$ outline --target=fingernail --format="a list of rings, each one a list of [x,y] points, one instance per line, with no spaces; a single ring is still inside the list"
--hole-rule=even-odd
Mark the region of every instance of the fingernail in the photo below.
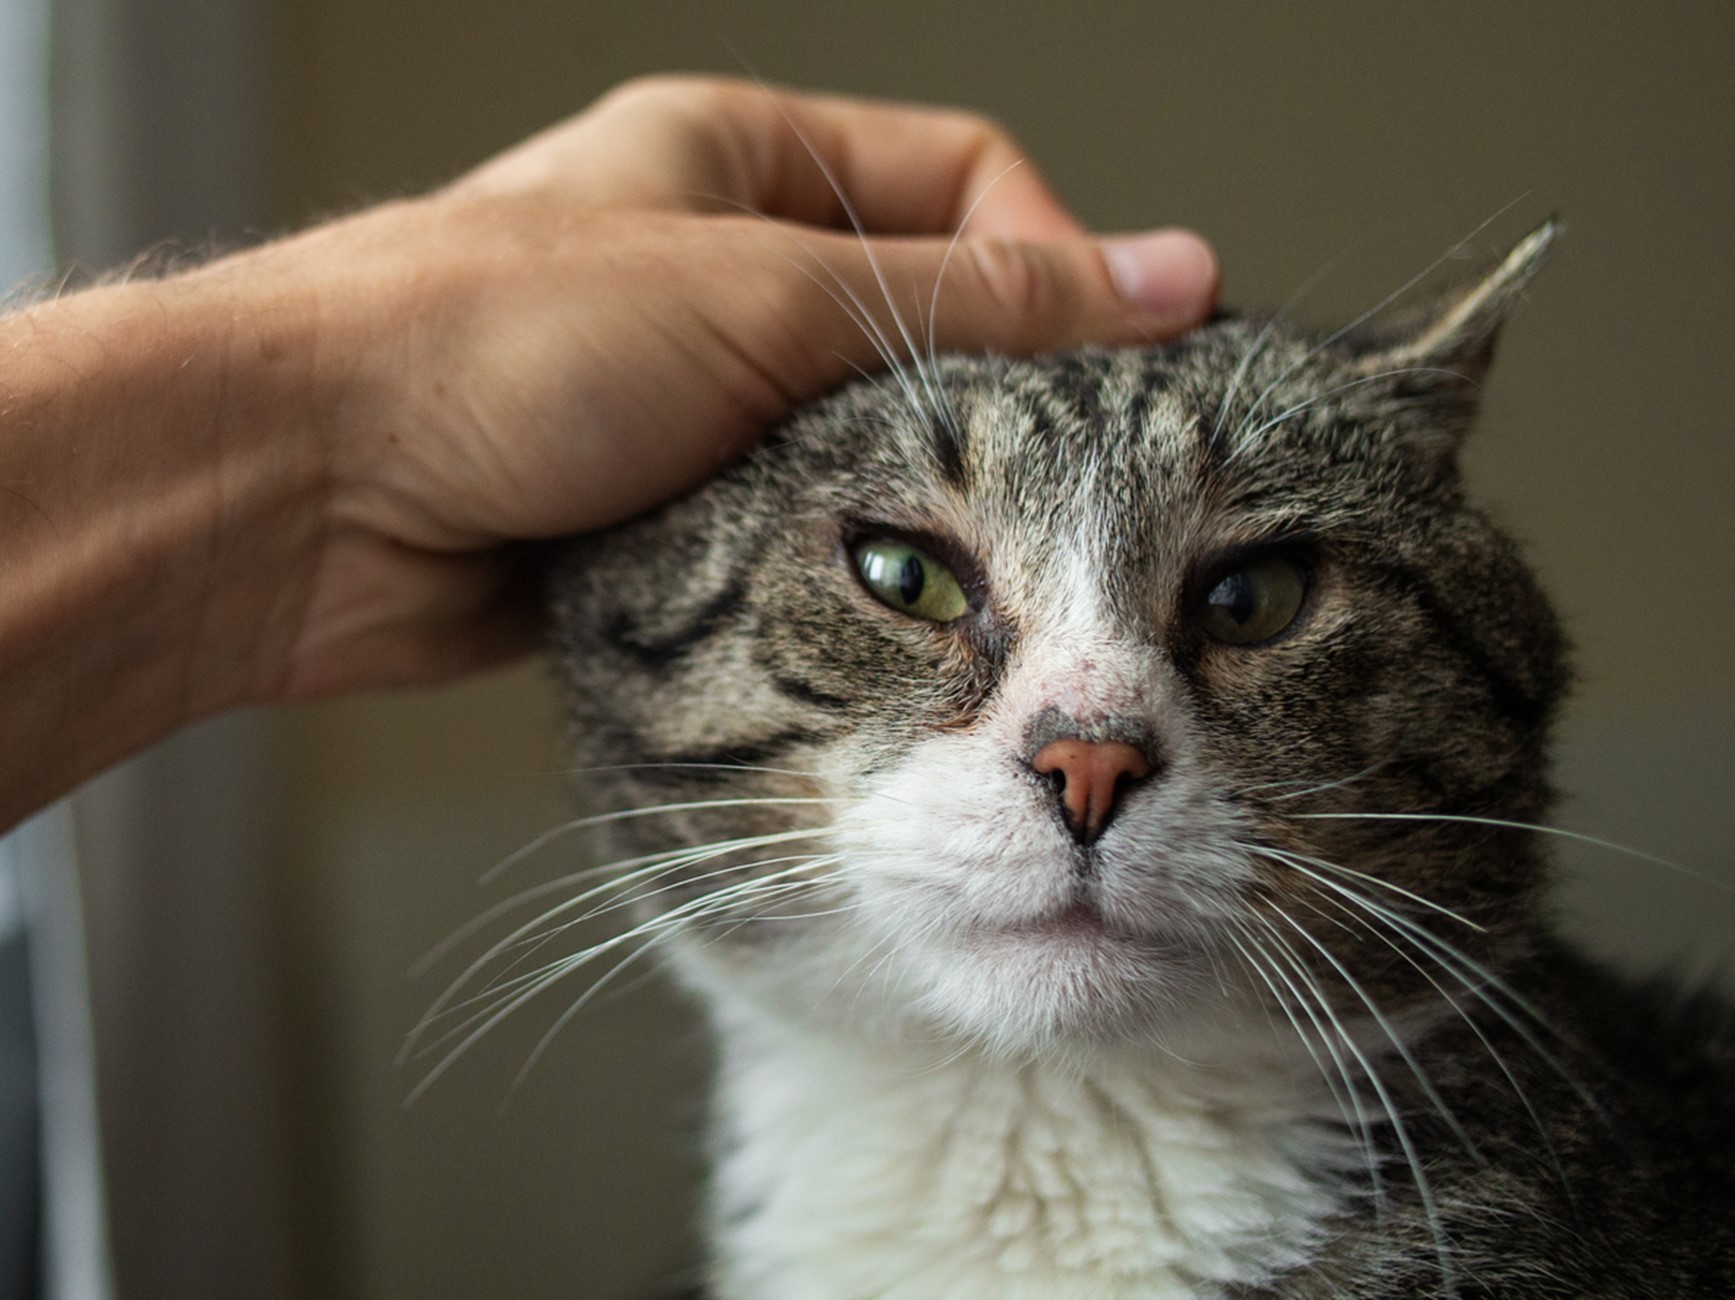
[[[1100,241],[1103,256],[1116,288],[1125,300],[1149,314],[1171,318],[1197,318],[1205,313],[1214,295],[1218,278],[1217,260],[1209,245],[1189,231],[1165,230],[1141,235],[1106,238]]]

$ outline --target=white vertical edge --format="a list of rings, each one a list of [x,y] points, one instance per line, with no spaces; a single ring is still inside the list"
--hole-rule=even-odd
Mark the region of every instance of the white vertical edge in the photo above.
[[[43,1189],[43,1283],[47,1300],[105,1300],[113,1294],[95,1089],[94,1046],[71,805],[63,802],[35,816],[0,840],[0,936],[26,924],[37,1041]],[[47,0],[0,0],[0,307],[39,288],[53,264],[50,193],[49,20]]]
[[[48,89],[48,0],[0,0],[0,310],[14,291],[51,266]]]
[[[46,1300],[105,1300],[113,1294],[95,1082],[95,1058],[76,847],[70,801],[62,801],[18,827],[0,844],[21,879],[29,923],[30,966],[38,1039],[44,1192],[44,1280]]]
[[[272,954],[275,950],[265,827],[270,796],[267,721],[246,715],[214,719],[183,731],[85,786],[73,800],[69,831],[78,855],[89,1033],[99,1128],[107,1270],[117,1292],[282,1300],[296,1278],[291,1177]],[[257,222],[267,160],[272,7],[261,0],[34,0],[50,4],[50,215],[58,263],[100,272],[155,248],[203,249],[235,241]],[[67,1290],[65,1300],[101,1299],[107,1292]]]

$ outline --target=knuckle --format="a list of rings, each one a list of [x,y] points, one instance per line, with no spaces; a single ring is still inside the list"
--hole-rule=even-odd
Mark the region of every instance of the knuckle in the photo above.
[[[726,78],[713,76],[659,73],[636,76],[616,85],[598,101],[597,108],[611,111],[705,119],[739,98],[743,91],[742,83]]]
[[[965,244],[973,274],[990,304],[1007,318],[1008,331],[1022,336],[1032,325],[1049,323],[1069,309],[1064,285],[1051,262],[1033,245],[998,239],[976,239]]]
[[[999,122],[983,114],[968,110],[947,108],[939,110],[942,125],[948,126],[970,145],[984,149],[997,146],[1009,146],[1014,143],[1012,135]]]
[[[986,116],[964,110],[944,110],[943,123],[956,133],[967,156],[978,161],[1021,158],[1027,154],[1020,142],[999,122]]]

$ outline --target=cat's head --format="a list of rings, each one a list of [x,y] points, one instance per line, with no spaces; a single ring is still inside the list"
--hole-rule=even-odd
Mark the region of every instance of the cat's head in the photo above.
[[[1454,460],[1497,329],[1553,238],[1546,226],[1478,283],[1382,333],[1309,334],[1283,321],[1222,320],[1168,347],[1019,361],[957,358],[856,385],[801,413],[730,473],[656,514],[575,544],[555,577],[556,633],[583,779],[607,808],[636,811],[612,824],[622,895],[639,897],[639,919],[719,996],[791,1015],[968,1039],[1011,1051],[1163,1034],[1166,1026],[1312,988],[1350,1013],[1367,997],[1394,1014],[1437,997],[1458,961],[1497,967],[1533,925],[1543,868],[1528,836],[1496,823],[1535,821],[1546,807],[1545,734],[1565,677],[1556,621],[1512,544],[1463,499]]]

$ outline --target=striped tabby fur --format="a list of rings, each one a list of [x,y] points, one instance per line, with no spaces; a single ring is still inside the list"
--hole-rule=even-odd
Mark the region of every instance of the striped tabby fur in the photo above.
[[[744,462],[692,496],[608,534],[575,541],[554,579],[554,621],[578,761],[611,809],[644,811],[608,825],[618,868],[595,898],[633,904],[636,944],[653,944],[711,1010],[720,1041],[711,1287],[729,1300],[961,1297],[1658,1297],[1735,1295],[1735,1036],[1722,1008],[1624,987],[1555,940],[1547,924],[1548,734],[1568,678],[1557,621],[1514,545],[1464,497],[1455,463],[1497,329],[1553,238],[1544,226],[1482,280],[1392,328],[1318,337],[1282,321],[1223,319],[1168,347],[1023,360],[945,358],[853,386],[801,413]],[[1204,614],[1222,575],[1271,554],[1306,581],[1300,612],[1274,636],[1249,646],[1216,639]],[[958,578],[970,611],[941,624],[875,600],[851,556],[878,537],[917,547]],[[1113,819],[1082,839],[1036,755],[1069,736],[1094,754],[1138,752],[1144,774],[1104,787]]]

